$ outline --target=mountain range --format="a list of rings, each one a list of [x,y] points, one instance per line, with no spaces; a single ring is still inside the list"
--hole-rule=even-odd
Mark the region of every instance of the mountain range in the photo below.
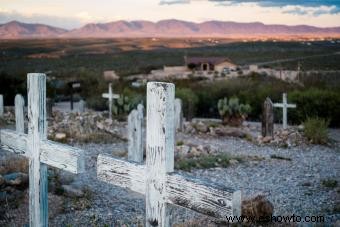
[[[254,37],[258,36],[269,37],[304,36],[327,37],[340,37],[340,27],[335,27],[323,28],[305,25],[290,26],[286,25],[267,25],[258,22],[250,23],[227,22],[221,21],[211,21],[196,23],[172,19],[170,20],[164,20],[157,22],[144,21],[140,20],[136,21],[123,21],[123,20],[106,23],[91,23],[79,28],[71,30],[64,29],[42,24],[31,24],[14,21],[0,25],[0,39],[16,39],[39,38],[92,38],[141,37],[222,37],[226,38],[241,37]]]

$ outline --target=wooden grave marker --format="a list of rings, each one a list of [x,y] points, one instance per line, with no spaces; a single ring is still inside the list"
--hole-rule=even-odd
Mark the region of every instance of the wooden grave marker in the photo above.
[[[262,136],[265,137],[269,136],[269,137],[273,138],[274,134],[274,120],[273,105],[272,101],[267,97],[263,105],[262,120]]]
[[[21,133],[11,130],[0,129],[0,138],[1,148],[24,156],[29,159],[29,203],[30,227],[48,227],[48,189],[47,166],[48,165],[74,173],[79,173],[84,172],[84,152],[77,148],[47,140],[46,104],[46,74],[31,73],[27,75],[28,83],[28,134]]]
[[[16,128],[16,132],[20,133],[24,133],[25,132],[24,123],[24,110],[25,102],[23,97],[19,94],[18,93],[15,97],[15,110]]]
[[[143,158],[144,154],[143,149],[144,148],[143,143],[143,109],[144,109],[143,105],[139,104],[137,108],[137,109],[132,110],[128,116],[128,160],[140,163],[143,162]]]
[[[283,112],[283,129],[287,129],[287,112],[288,108],[296,108],[296,104],[288,104],[287,101],[287,94],[285,93],[283,93],[283,102],[281,103],[274,103],[274,105],[273,106],[277,108],[282,108]]]
[[[147,126],[146,165],[114,158],[112,156],[100,154],[97,161],[97,175],[100,180],[146,195],[146,226],[170,226],[167,205],[173,204],[191,209],[206,215],[221,219],[231,216],[241,216],[241,192],[230,188],[207,181],[194,178],[174,172],[174,101],[175,85],[168,83],[149,82],[147,86]]]
[[[175,101],[175,105],[174,109],[175,113],[175,121],[176,131],[182,131],[183,129],[183,117],[182,104],[182,100],[178,98],[176,98]]]
[[[112,109],[113,99],[118,99],[120,97],[119,94],[114,94],[112,91],[112,83],[109,83],[109,89],[108,93],[103,93],[102,96],[103,98],[107,98],[109,101],[109,118],[112,119]]]

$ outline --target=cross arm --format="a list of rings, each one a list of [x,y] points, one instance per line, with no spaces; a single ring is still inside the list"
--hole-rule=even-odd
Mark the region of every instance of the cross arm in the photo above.
[[[85,171],[85,167],[84,154],[83,150],[77,148],[62,144],[47,140],[43,140],[40,145],[41,147],[40,156],[41,162],[54,167],[68,171],[72,173],[81,173]],[[27,152],[27,134],[19,133],[12,130],[0,130],[0,142],[3,149],[7,150],[12,152],[21,154],[29,158],[30,155]]]
[[[281,103],[274,103],[273,105],[274,107],[278,107],[283,108],[285,106]]]
[[[188,208],[209,216],[222,219],[228,216],[239,216],[241,212],[241,194],[240,192],[211,182],[195,179],[191,177],[176,173],[172,173],[166,175],[166,201],[171,204],[177,205]],[[146,169],[143,165],[114,158],[107,155],[98,155],[97,174],[99,179],[108,183],[135,191],[142,194],[145,194],[146,186]]]
[[[116,94],[112,94],[112,96],[109,95],[111,94],[105,93],[103,94],[102,95],[103,98],[107,98],[118,99],[120,96]]]
[[[287,104],[287,107],[290,108],[296,108],[296,104]]]

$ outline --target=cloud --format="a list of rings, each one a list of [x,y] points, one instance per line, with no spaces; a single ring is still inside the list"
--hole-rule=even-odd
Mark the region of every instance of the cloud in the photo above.
[[[188,0],[161,0],[159,4],[162,5],[168,5],[183,4],[188,4],[192,1]]]
[[[76,28],[82,25],[83,25],[83,23],[81,19],[77,18],[52,16],[48,15],[40,14],[26,14],[15,11],[11,11],[3,9],[0,8],[0,23],[7,23],[7,22],[15,20],[27,23],[42,23],[62,28],[71,29]]]
[[[324,14],[335,14],[340,13],[340,0],[308,0],[304,1],[288,0],[161,0],[160,4],[162,5],[187,4],[192,2],[203,1],[213,2],[220,6],[225,6],[238,5],[246,3],[252,4],[256,4],[263,7],[278,7],[283,8],[289,6],[294,6],[296,9],[285,10],[285,14],[286,13],[298,15],[304,15],[311,14],[317,16]]]

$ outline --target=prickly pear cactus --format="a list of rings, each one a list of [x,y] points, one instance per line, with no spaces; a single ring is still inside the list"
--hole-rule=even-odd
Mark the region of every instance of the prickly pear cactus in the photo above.
[[[219,100],[217,105],[219,113],[223,121],[223,124],[228,124],[233,126],[237,126],[241,125],[244,120],[251,111],[251,108],[249,104],[241,104],[239,103],[239,99],[235,97],[233,97],[228,100],[229,99],[225,98]]]
[[[128,114],[132,108],[129,98],[130,97],[124,96],[123,95],[119,97],[113,105],[112,107],[112,111],[114,115],[121,115]]]

